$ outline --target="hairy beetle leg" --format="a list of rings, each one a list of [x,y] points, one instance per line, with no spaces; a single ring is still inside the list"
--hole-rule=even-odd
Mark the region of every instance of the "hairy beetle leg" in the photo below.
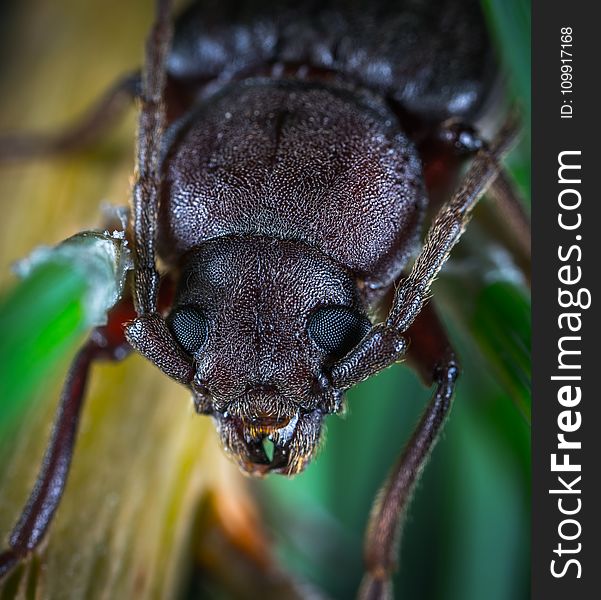
[[[50,524],[60,501],[65,486],[72,457],[79,420],[83,405],[90,364],[95,357],[97,346],[90,340],[79,351],[70,368],[62,393],[50,441],[45,454],[40,472],[24,510],[9,537],[9,549],[0,555],[0,577],[7,573],[38,546]]]
[[[475,156],[479,150],[487,151],[488,143],[474,127],[457,119],[450,119],[426,135],[422,140],[417,142],[424,159],[424,170],[432,206],[440,206],[453,190],[454,180],[458,171],[467,158]],[[511,177],[500,163],[499,172],[487,191],[491,201],[483,207],[484,219],[479,219],[489,235],[509,251],[526,280],[530,285],[531,273],[531,255],[530,220],[521,197]]]
[[[366,556],[367,572],[359,591],[359,597],[364,600],[392,598],[392,589],[390,579],[394,567],[402,517],[412,492],[451,406],[455,383],[459,370],[455,356],[442,327],[433,310],[425,307],[431,285],[453,247],[460,240],[473,208],[501,171],[500,161],[516,140],[518,129],[517,121],[510,117],[494,141],[479,150],[455,194],[442,206],[430,228],[423,247],[410,272],[396,290],[388,318],[381,327],[395,331],[400,335],[420,330],[420,334],[415,336],[411,354],[422,376],[436,385],[431,401],[393,470],[372,512],[366,543]],[[366,377],[364,370],[351,365],[345,372],[345,380],[349,385]],[[377,348],[371,348],[371,354],[377,354]]]
[[[416,483],[439,434],[451,406],[456,379],[459,373],[459,366],[445,332],[433,308],[430,304],[422,310],[408,333],[412,341],[407,355],[409,363],[415,368],[427,384],[436,386],[429,404],[383,488],[372,510],[366,535],[365,548],[366,572],[359,591],[359,599],[366,600],[392,598],[392,585],[390,579],[396,564],[402,521]]]
[[[451,250],[460,239],[470,219],[472,210],[502,170],[501,160],[514,144],[519,134],[519,127],[516,117],[512,114],[489,147],[483,147],[477,153],[457,190],[450,200],[443,205],[431,225],[420,253],[416,259],[409,275],[396,290],[392,308],[387,319],[387,324],[402,333],[409,328],[419,313],[429,294],[430,286],[446,261]]]
[[[454,190],[458,173],[467,159],[475,157],[479,150],[486,150],[488,145],[477,129],[470,124],[457,119],[449,119],[436,127],[416,134],[415,141],[423,158],[425,178],[428,190],[430,206],[440,208]],[[499,173],[489,187],[488,194],[492,201],[485,204],[479,214],[479,222],[486,231],[487,235],[498,242],[509,252],[529,285],[531,278],[531,260],[530,219],[524,207],[524,203],[511,177],[500,163]]]
[[[117,361],[126,357],[132,350],[123,335],[122,322],[133,317],[133,309],[130,298],[120,302],[111,312],[107,325],[93,330],[88,340],[79,350],[70,367],[62,392],[51,435],[36,482],[24,509],[9,537],[9,549],[0,554],[0,579],[4,576],[39,545],[51,523],[62,496],[67,480],[75,443],[81,413],[84,405],[87,383],[91,365],[95,360],[106,360]]]

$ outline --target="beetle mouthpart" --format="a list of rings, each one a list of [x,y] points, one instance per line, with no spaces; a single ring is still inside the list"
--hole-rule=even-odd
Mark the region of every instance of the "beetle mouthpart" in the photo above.
[[[279,430],[285,429],[293,419],[295,423],[298,417],[282,416],[259,416],[246,420],[244,418],[244,424],[251,436],[254,437],[269,436]]]
[[[291,416],[281,417],[278,421],[236,416],[226,413],[217,417],[217,423],[223,445],[228,454],[234,458],[244,472],[256,476],[263,476],[269,473],[293,475],[303,470],[318,450],[321,430],[322,413],[316,410],[308,413],[298,412]]]
[[[280,473],[286,472],[289,454],[287,445],[278,445],[270,435],[265,437],[251,440],[246,443],[246,447],[248,451],[245,461],[241,465],[245,472],[256,476],[263,476],[271,472]]]

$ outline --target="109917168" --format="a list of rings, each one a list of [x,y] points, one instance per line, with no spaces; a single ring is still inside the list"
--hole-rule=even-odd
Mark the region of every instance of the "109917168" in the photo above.
[[[1,140],[0,155],[8,159],[71,153],[95,140],[122,101],[137,100],[140,107],[137,161],[126,236],[135,256],[131,282],[103,327],[95,329],[75,357],[65,383],[56,420],[38,480],[0,558],[0,575],[6,575],[41,543],[60,502],[74,449],[88,372],[95,359],[119,360],[135,350],[190,391],[196,411],[213,419],[225,451],[248,475],[296,474],[308,467],[319,447],[325,418],[344,410],[346,390],[405,358],[433,390],[429,403],[383,487],[371,514],[365,545],[365,574],[358,594],[362,598],[392,598],[391,576],[395,566],[402,519],[414,488],[450,409],[460,366],[430,297],[430,286],[463,233],[474,206],[489,186],[514,215],[518,202],[500,161],[518,137],[519,122],[512,112],[489,142],[482,138],[474,124],[487,106],[498,73],[478,2],[453,0],[402,2],[242,2],[195,2],[173,21],[170,1],[159,0],[142,71],[121,78],[85,121],[63,134],[45,137],[16,136]],[[524,215],[519,231],[529,230]],[[430,223],[425,216],[438,209]]]

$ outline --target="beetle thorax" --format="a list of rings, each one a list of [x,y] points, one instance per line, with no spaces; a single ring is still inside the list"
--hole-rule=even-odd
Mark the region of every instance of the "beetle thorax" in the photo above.
[[[316,248],[374,286],[385,287],[391,284],[404,266],[417,241],[425,201],[420,164],[415,148],[404,134],[394,113],[381,101],[366,92],[308,82],[254,80],[233,84],[207,100],[170,130],[165,170],[165,189],[161,207],[161,229],[159,237],[162,257],[173,265],[204,241],[230,235],[258,235],[301,241]]]

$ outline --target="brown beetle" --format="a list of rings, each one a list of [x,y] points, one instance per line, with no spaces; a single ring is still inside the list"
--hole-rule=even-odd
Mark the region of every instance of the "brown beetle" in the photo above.
[[[487,99],[494,71],[484,24],[476,2],[449,0],[434,4],[426,1],[405,3],[336,2],[308,4],[223,2],[210,8],[197,2],[178,19],[172,47],[169,2],[159,2],[157,20],[150,35],[144,77],[126,77],[99,108],[95,118],[71,134],[31,145],[24,139],[8,148],[15,156],[68,151],[80,145],[117,95],[137,95],[141,101],[137,179],[133,193],[131,235],[136,261],[132,294],[114,310],[108,326],[94,332],[75,360],[66,383],[52,439],[36,487],[10,539],[10,549],[0,556],[0,573],[6,572],[39,544],[54,514],[66,481],[89,365],[97,357],[118,357],[131,345],[173,379],[191,388],[197,412],[213,415],[226,450],[250,473],[297,473],[309,463],[317,448],[324,416],[341,411],[345,390],[409,354],[426,381],[435,387],[431,402],[386,485],[373,514],[367,542],[367,574],[360,593],[367,598],[389,594],[399,520],[423,464],[449,409],[458,370],[455,356],[431,308],[424,308],[430,285],[460,236],[478,199],[500,173],[499,160],[515,138],[517,126],[510,121],[488,146],[470,125]],[[406,270],[418,247],[427,201],[423,160],[446,156],[450,178],[465,155],[474,159],[457,192],[440,209],[408,274]],[[164,311],[156,259],[160,257],[177,289]],[[396,286],[392,307],[384,322],[371,323],[377,308]],[[123,328],[132,299],[136,317]],[[271,459],[264,449],[266,439],[275,447]]]

